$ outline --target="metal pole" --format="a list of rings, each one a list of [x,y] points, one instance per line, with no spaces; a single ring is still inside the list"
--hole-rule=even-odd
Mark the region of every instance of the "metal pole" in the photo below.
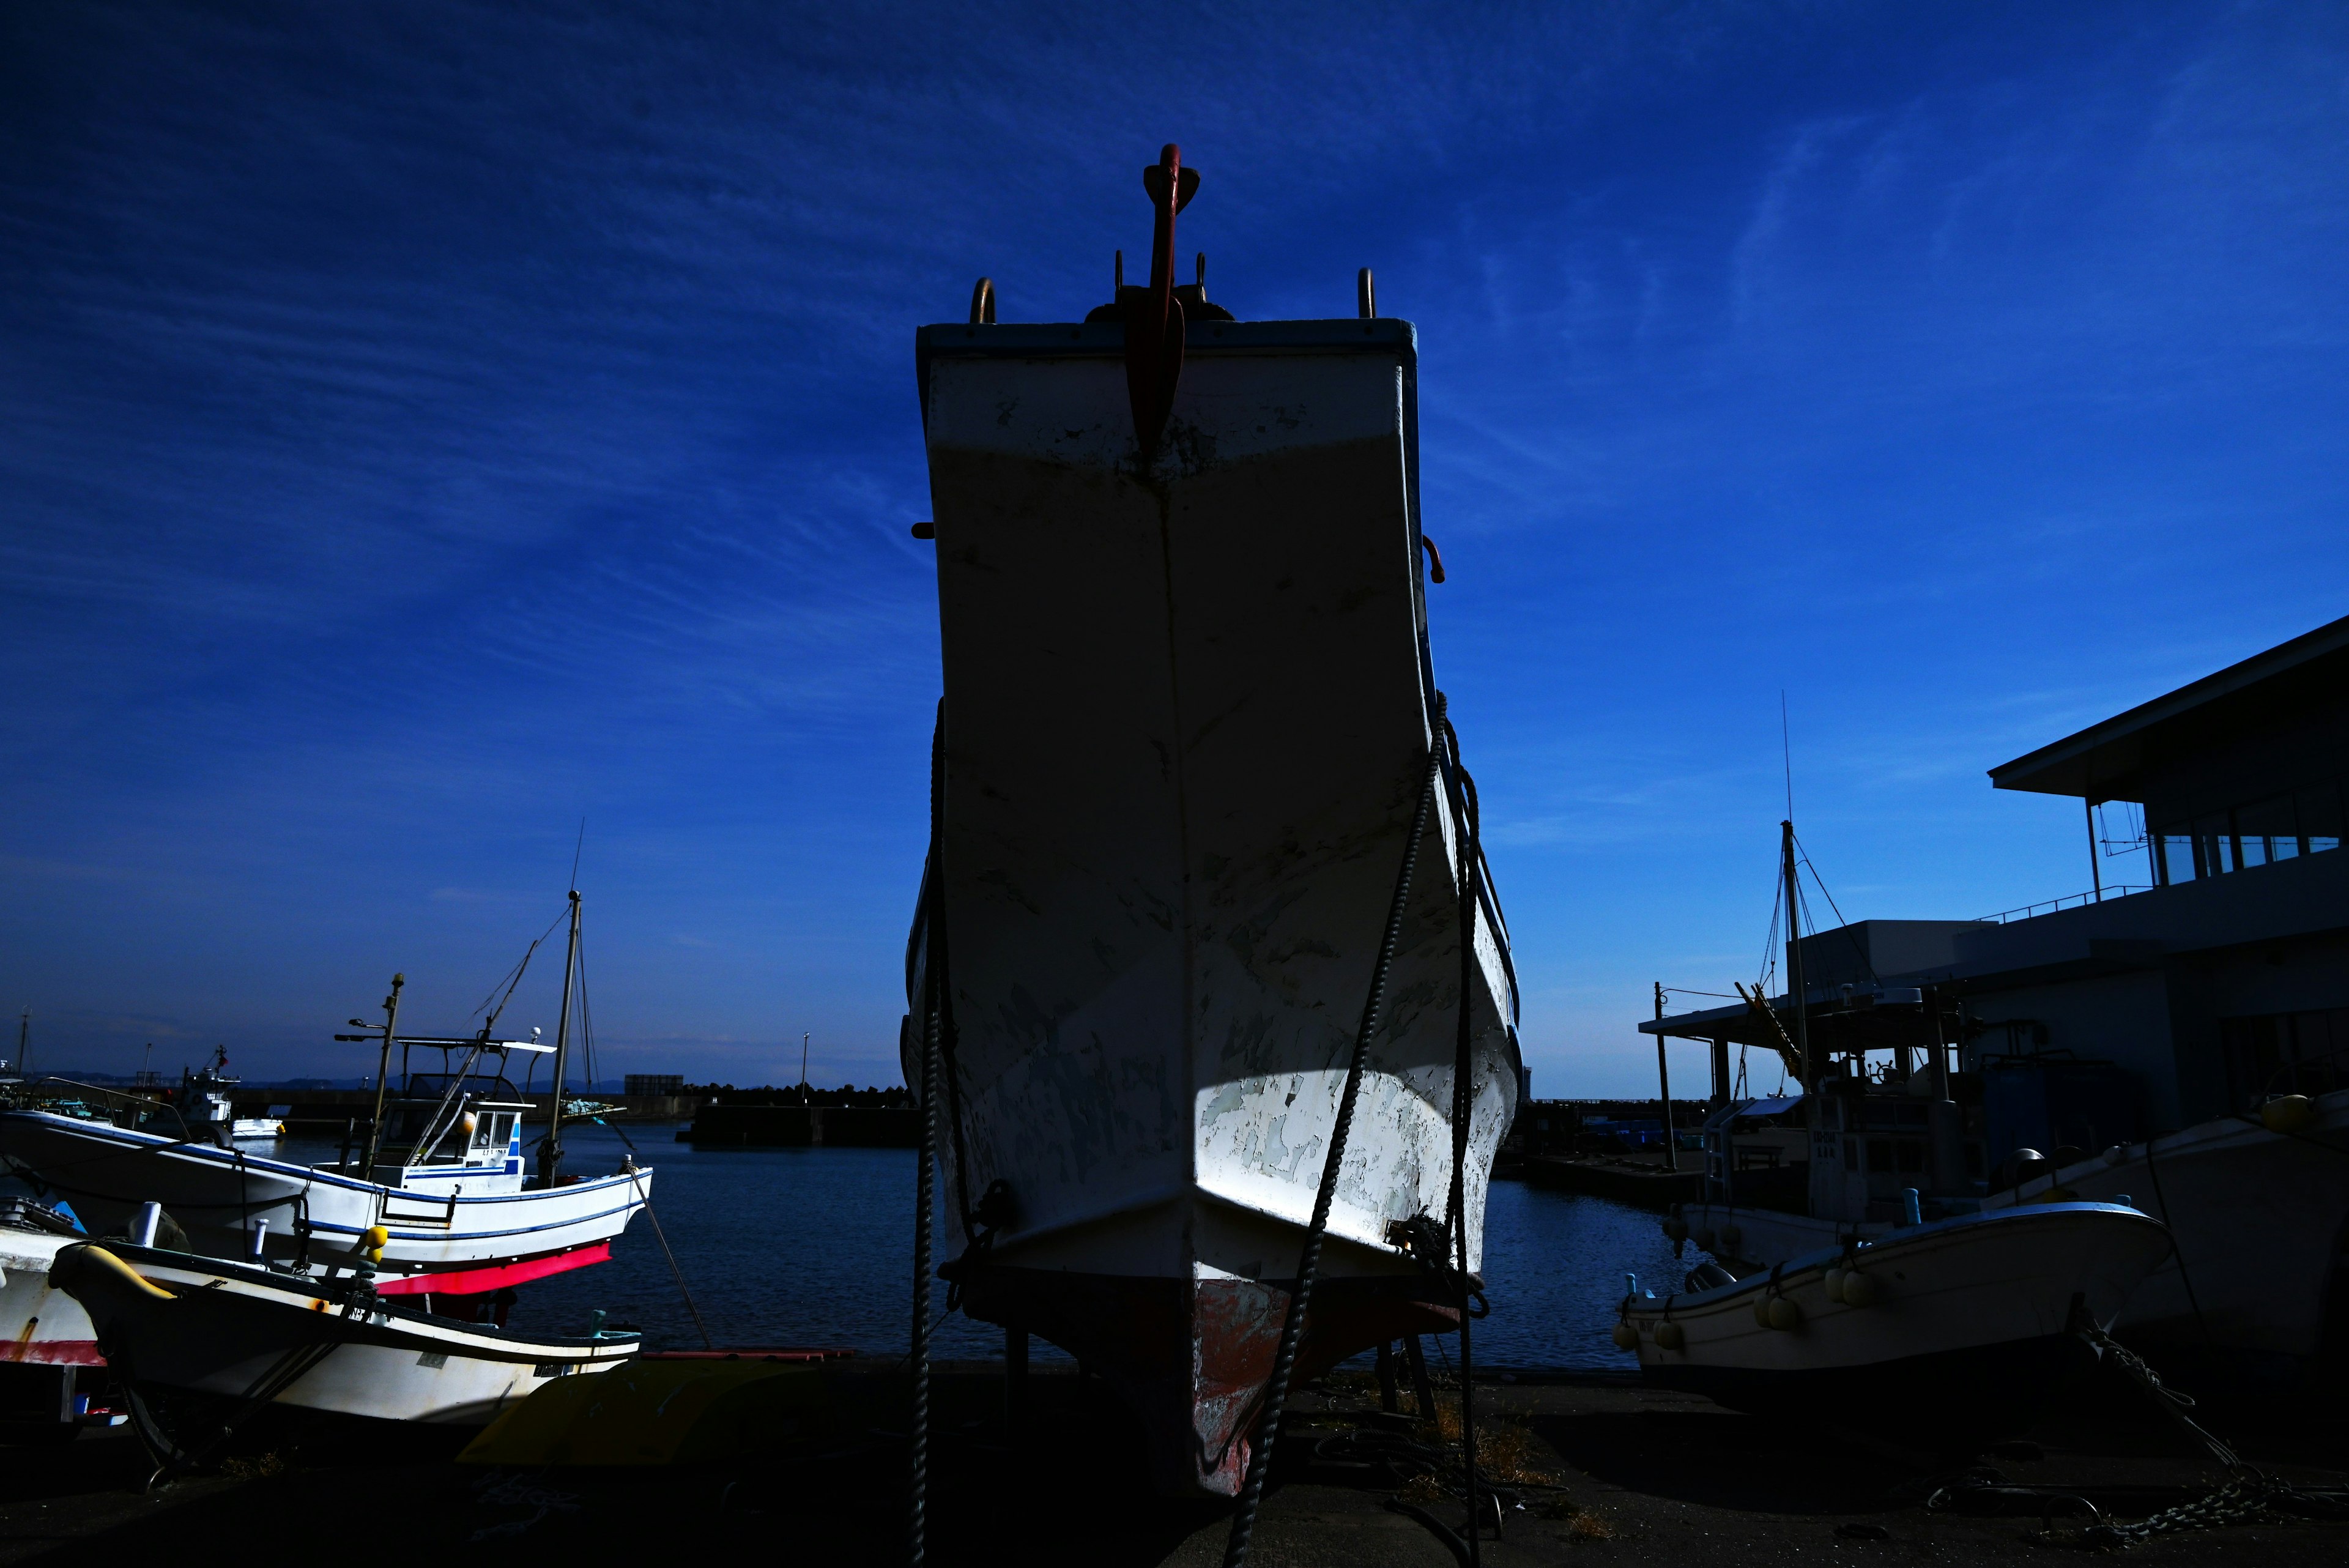
[[[2101,877],[2095,817],[2095,803],[2084,797],[2086,816],[2095,901],[2101,902]]]
[[[1664,989],[1659,981],[1654,983],[1654,1015],[1657,1027],[1657,1048],[1666,1168],[1677,1171],[1677,1152],[1673,1124],[1665,1036],[1662,1028],[1664,1006]]]
[[[1782,822],[1782,860],[1786,909],[1788,1001],[1794,1016],[1794,1043],[1803,1068],[1806,1092],[1815,1092],[1818,1083],[1818,1067],[1810,1047],[1807,1026],[1806,992],[1800,949],[1799,889],[1795,836],[1791,820]]]
[[[391,990],[383,1005],[387,1014],[383,1035],[378,1078],[378,1089],[365,1157],[360,1170],[361,1179],[372,1180],[375,1164],[380,1150],[382,1125],[388,1082],[389,1052],[394,1042],[399,993],[404,986],[404,974],[396,972],[391,983]]]
[[[541,1188],[553,1188],[558,1183],[562,1149],[559,1139],[564,1110],[564,1080],[567,1067],[567,1029],[581,931],[581,897],[574,888],[569,892],[570,924],[563,992],[558,1014],[558,1026],[548,1132],[541,1147],[539,1182]]]
[[[802,1042],[802,1069],[801,1085],[803,1105],[808,1101],[808,1060],[810,1032],[803,1032]]]

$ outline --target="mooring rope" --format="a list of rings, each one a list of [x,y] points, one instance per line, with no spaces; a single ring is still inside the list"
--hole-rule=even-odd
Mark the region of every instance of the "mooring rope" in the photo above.
[[[1460,1382],[1463,1456],[1465,1481],[1467,1563],[1474,1568],[1480,1563],[1481,1524],[1474,1407],[1470,1261],[1464,1175],[1473,1099],[1474,985],[1478,889],[1474,879],[1481,858],[1473,784],[1461,760],[1456,730],[1439,713],[1439,721],[1451,758],[1454,779],[1453,801],[1459,837],[1458,898],[1461,962],[1453,1109],[1453,1167],[1449,1202],[1456,1247],[1462,1351]]]
[[[1297,1289],[1291,1295],[1258,1419],[1258,1428],[1224,1555],[1225,1568],[1244,1568],[1294,1366],[1370,1045],[1380,1022],[1387,981],[1399,940],[1417,856],[1441,766],[1445,699],[1438,692],[1434,716],[1435,739],[1431,748],[1331,1133],[1330,1143],[1301,1254]]]
[[[925,915],[924,1038],[918,1116],[919,1141],[911,1341],[912,1401],[909,1442],[908,1562],[917,1568],[926,1562],[926,1523],[930,1380],[932,1237],[936,1160],[938,1069],[941,1003],[938,961],[943,919],[942,804],[943,784],[943,699],[933,744],[930,798],[930,901]]]

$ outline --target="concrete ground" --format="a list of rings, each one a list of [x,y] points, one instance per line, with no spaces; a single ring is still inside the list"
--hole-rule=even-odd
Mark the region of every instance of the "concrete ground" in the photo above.
[[[120,1436],[7,1452],[0,1463],[0,1563],[166,1559],[286,1548],[350,1564],[436,1561],[450,1550],[524,1552],[564,1564],[657,1563],[677,1550],[833,1563],[904,1562],[903,1443],[874,1429],[903,1410],[903,1373],[876,1363],[846,1378],[849,1416],[817,1451],[667,1469],[481,1469],[427,1454],[389,1455],[313,1436],[245,1452],[224,1473],[143,1491],[150,1469],[137,1443]],[[1479,1384],[1479,1427],[1488,1456],[1516,1481],[1501,1539],[1483,1542],[1483,1560],[1496,1566],[2044,1562],[2084,1553],[2066,1533],[2042,1540],[2044,1502],[2010,1496],[1993,1511],[1928,1511],[1923,1501],[1948,1459],[1837,1439],[1625,1382],[1588,1379]],[[1020,1441],[1007,1444],[1000,1372],[961,1367],[937,1380],[930,1562],[1204,1565],[1220,1563],[1229,1518],[1224,1505],[1161,1502],[1143,1487],[1134,1432],[1102,1391],[1038,1370]],[[1418,1498],[1438,1521],[1460,1522],[1460,1506],[1377,1465],[1378,1453],[1440,1432],[1365,1417],[1377,1402],[1368,1379],[1340,1376],[1297,1398],[1251,1559],[1262,1566],[1452,1564],[1454,1554],[1429,1525],[1392,1505]],[[1980,1459],[2016,1484],[2063,1489],[2114,1518],[2141,1517],[2207,1491],[2219,1473],[2121,1386],[2075,1389],[2023,1443]],[[2349,1428],[2338,1414],[2237,1410],[2210,1417],[2255,1465],[2302,1485],[2349,1485]],[[2166,1536],[2129,1551],[2134,1563],[2337,1563],[2349,1559],[2349,1524],[2292,1519]]]

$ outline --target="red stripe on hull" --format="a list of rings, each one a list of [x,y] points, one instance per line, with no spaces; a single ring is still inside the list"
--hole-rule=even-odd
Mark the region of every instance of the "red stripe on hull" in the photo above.
[[[981,1321],[1021,1327],[1063,1348],[1108,1383],[1139,1415],[1147,1431],[1154,1482],[1161,1494],[1175,1497],[1235,1497],[1244,1480],[1249,1451],[1248,1435],[1272,1367],[1291,1289],[1287,1282],[1216,1278],[1197,1280],[1089,1274],[973,1265],[953,1268],[965,1313]],[[1299,1384],[1361,1351],[1404,1334],[1449,1332],[1457,1328],[1457,1308],[1435,1300],[1433,1279],[1400,1276],[1317,1281],[1294,1376]]]
[[[485,1268],[451,1270],[378,1279],[376,1289],[381,1295],[435,1294],[477,1294],[520,1284],[610,1260],[609,1243],[601,1242],[564,1252]]]

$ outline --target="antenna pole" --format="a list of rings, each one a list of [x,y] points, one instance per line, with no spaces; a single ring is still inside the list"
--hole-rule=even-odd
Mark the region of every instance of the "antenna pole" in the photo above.
[[[581,926],[581,898],[575,888],[569,891],[570,922],[564,985],[560,1006],[548,1131],[540,1147],[539,1186],[550,1189],[558,1183],[562,1151],[559,1137],[564,1113],[564,1083],[567,1062],[567,1032],[579,948]]]
[[[1677,1151],[1671,1096],[1665,1037],[1661,1027],[1664,1012],[1664,989],[1659,981],[1654,983],[1654,1014],[1657,1025],[1657,1046],[1662,1124],[1664,1137],[1666,1168],[1677,1171]]]
[[[1802,1066],[1806,1092],[1816,1092],[1819,1073],[1808,1040],[1806,994],[1800,946],[1799,891],[1795,844],[1791,820],[1782,822],[1782,857],[1786,903],[1788,999],[1794,1018],[1794,1043]]]
[[[383,1004],[387,1016],[383,1030],[378,1077],[378,1091],[361,1173],[363,1179],[372,1180],[374,1168],[381,1146],[382,1124],[388,1086],[388,1057],[395,1037],[397,1012],[401,990],[404,986],[404,973],[395,973],[390,991]]]
[[[26,1075],[27,1070],[29,1049],[29,1007],[24,1011],[20,1019],[20,1029],[17,1070],[20,1076]]]
[[[810,1032],[803,1032],[802,1042],[802,1068],[801,1085],[802,1102],[806,1103],[808,1099],[808,1058]]]

